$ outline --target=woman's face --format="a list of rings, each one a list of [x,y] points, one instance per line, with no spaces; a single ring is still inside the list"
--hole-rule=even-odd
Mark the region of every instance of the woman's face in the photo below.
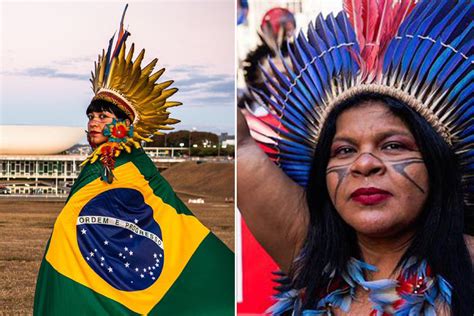
[[[343,220],[361,234],[369,236],[388,237],[412,230],[415,222],[422,210],[429,191],[427,170],[414,137],[405,123],[391,112],[381,101],[371,101],[346,110],[340,114],[336,122],[336,133],[332,144],[330,157],[326,172],[327,187],[333,204]]]
[[[107,124],[111,124],[114,118],[116,119],[116,117],[113,113],[106,111],[99,112],[91,112],[87,114],[88,118],[88,129],[89,141],[91,145],[97,146],[108,141],[108,137],[103,135],[103,130]]]

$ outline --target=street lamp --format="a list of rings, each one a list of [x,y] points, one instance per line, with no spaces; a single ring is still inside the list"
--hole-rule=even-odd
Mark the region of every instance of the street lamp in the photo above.
[[[184,143],[179,143],[179,145],[181,148],[181,150],[184,146]],[[180,154],[182,155],[182,150]]]
[[[196,130],[195,126],[194,128],[193,126],[192,130],[189,131],[188,145],[189,151],[189,157],[191,157],[191,132],[197,131]]]

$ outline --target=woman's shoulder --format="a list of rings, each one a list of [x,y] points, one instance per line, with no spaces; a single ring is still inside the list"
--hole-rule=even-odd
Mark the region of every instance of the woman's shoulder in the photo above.
[[[467,247],[470,254],[471,260],[474,265],[474,236],[469,235],[465,234],[464,237],[466,244]]]

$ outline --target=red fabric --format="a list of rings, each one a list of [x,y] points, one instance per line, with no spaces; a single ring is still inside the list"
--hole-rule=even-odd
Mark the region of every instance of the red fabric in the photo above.
[[[271,298],[277,292],[272,288],[276,285],[272,280],[274,277],[272,272],[279,270],[276,264],[270,257],[252,235],[245,223],[242,219],[241,223],[242,231],[242,275],[243,301],[237,304],[237,311],[238,315],[263,314],[267,308],[271,306],[276,301]]]

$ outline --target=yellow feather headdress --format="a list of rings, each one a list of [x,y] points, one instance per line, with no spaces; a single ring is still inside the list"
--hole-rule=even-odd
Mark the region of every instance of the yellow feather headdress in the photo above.
[[[145,52],[143,48],[133,62],[134,43],[126,55],[125,41],[131,33],[123,29],[123,22],[128,5],[127,3],[122,16],[119,32],[114,50],[112,52],[112,46],[115,35],[110,39],[107,53],[103,50],[96,63],[90,79],[95,96],[93,100],[101,99],[113,103],[127,114],[134,126],[133,139],[137,141],[144,140],[149,142],[152,135],[161,135],[160,130],[168,130],[173,129],[170,125],[180,121],[169,117],[168,108],[180,105],[182,103],[166,100],[179,90],[175,88],[168,88],[173,82],[172,80],[161,82],[157,82],[166,69],[163,68],[152,74],[157,61],[156,57],[142,69],[141,65]]]

